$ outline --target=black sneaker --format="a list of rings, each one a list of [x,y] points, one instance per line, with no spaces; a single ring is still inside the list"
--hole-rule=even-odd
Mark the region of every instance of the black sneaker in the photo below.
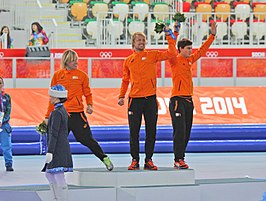
[[[6,169],[6,171],[10,172],[15,170],[11,167],[13,166],[7,166]]]

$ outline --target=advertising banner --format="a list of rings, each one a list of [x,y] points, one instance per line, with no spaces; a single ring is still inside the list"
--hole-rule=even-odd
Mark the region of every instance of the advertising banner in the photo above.
[[[194,114],[194,124],[266,124],[266,103],[266,87],[195,87],[193,99],[195,107]],[[37,125],[43,120],[48,104],[49,98],[47,89],[7,89],[6,92],[10,94],[12,99],[12,105],[11,122],[12,126],[24,126]],[[105,88],[107,89],[97,88],[92,89],[94,103],[93,108],[94,111],[92,115],[87,115],[89,123],[92,125],[128,125],[127,114],[127,104],[121,107],[117,104],[118,100],[119,90],[118,88]],[[171,120],[168,107],[171,90],[170,86],[157,89],[157,99],[159,104],[158,121],[158,125],[171,125]]]

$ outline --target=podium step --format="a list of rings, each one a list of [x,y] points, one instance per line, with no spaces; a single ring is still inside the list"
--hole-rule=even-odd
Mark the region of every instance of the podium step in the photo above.
[[[228,201],[243,201],[260,200],[266,188],[266,179],[242,178],[209,179],[191,180],[195,170],[175,170],[171,168],[162,168],[158,171],[146,171],[142,170],[136,171],[129,171],[125,168],[116,168],[114,172],[108,172],[104,169],[77,169],[75,172],[78,177],[69,177],[72,173],[66,175],[69,180],[73,179],[77,182],[83,181],[83,186],[72,185],[68,185],[69,189],[68,194],[68,201],[89,201],[87,200],[100,201],[106,200],[111,201],[160,201],[164,200],[171,201]],[[47,184],[31,184],[33,185],[0,186],[0,201],[52,201],[52,195]],[[105,183],[105,178],[110,179],[109,183]],[[144,180],[149,178],[149,182]],[[89,186],[84,186],[86,182]],[[94,173],[97,177],[93,177]],[[190,180],[185,177],[190,177]],[[113,181],[114,177],[117,180]]]
[[[125,167],[119,167],[110,172],[105,169],[101,168],[85,168],[75,169],[73,173],[66,176],[67,182],[68,184],[82,186],[112,187],[118,188],[123,187],[132,187],[155,186],[160,186],[183,185],[195,185],[195,173],[193,169],[181,170],[177,170],[173,168],[167,167],[160,167],[158,171],[142,170],[138,170],[130,171]]]
[[[0,187],[0,200],[3,201],[49,201],[53,200],[52,194],[50,190],[48,185],[24,185],[20,186],[16,186]],[[103,187],[85,187],[68,185],[69,190],[68,193],[68,200],[71,201],[88,201],[88,198],[93,198],[93,201],[101,201],[105,200],[116,201],[116,190],[115,188]]]

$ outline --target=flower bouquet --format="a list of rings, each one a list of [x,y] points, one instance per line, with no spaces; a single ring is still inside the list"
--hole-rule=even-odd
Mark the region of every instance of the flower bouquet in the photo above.
[[[176,38],[171,29],[166,29],[166,25],[162,22],[158,22],[155,24],[155,28],[154,31],[159,34],[163,32],[164,30],[164,32],[168,32],[175,41],[176,39]]]
[[[37,127],[36,125],[36,132],[37,132],[42,135],[45,135],[47,132],[47,126],[45,122],[40,123]]]
[[[172,17],[173,21],[181,22],[180,23],[185,21],[186,20],[186,16],[185,18],[184,14],[182,14],[179,12],[178,12]]]
[[[159,34],[163,32],[166,27],[166,25],[162,22],[156,22],[154,31]]]

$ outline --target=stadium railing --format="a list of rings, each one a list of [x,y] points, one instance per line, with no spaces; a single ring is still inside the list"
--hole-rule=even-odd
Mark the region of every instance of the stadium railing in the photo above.
[[[195,86],[266,86],[266,69],[266,58],[265,57],[218,57],[218,51],[214,50],[211,50],[206,53],[206,57],[203,57],[194,64],[192,68],[193,80]],[[60,69],[60,58],[15,58],[2,57],[0,61],[0,75],[5,78],[5,87],[10,88],[32,88],[33,86],[36,88],[47,88],[54,71]],[[124,58],[79,58],[79,68],[88,73],[92,87],[99,88],[113,88],[120,87],[122,74],[122,67]],[[171,70],[168,62],[159,62],[157,70],[157,76],[158,86],[171,86]]]

